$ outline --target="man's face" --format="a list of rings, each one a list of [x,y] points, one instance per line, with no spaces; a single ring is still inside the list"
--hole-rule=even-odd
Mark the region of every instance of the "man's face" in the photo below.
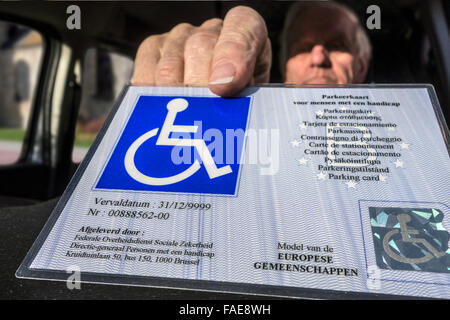
[[[318,7],[310,10],[299,19],[293,23],[289,38],[290,48],[289,56],[286,66],[286,76],[285,83],[306,84],[337,84],[360,83],[364,81],[368,65],[358,57],[354,41],[357,24],[353,19],[339,9]]]

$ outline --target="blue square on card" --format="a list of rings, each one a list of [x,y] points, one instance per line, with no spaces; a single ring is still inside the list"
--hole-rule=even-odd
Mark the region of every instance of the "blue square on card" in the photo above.
[[[96,185],[97,189],[207,194],[228,195],[235,195],[238,182],[250,105],[250,97],[244,97],[227,99],[215,97],[140,96],[134,109]]]

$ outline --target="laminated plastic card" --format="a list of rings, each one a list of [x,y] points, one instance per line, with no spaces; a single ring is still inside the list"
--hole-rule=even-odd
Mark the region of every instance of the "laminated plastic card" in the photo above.
[[[405,296],[450,298],[450,183],[449,134],[433,88],[427,85],[364,85],[337,87],[260,87],[247,89],[238,97],[226,99],[214,95],[206,88],[126,87],[108,119],[41,233],[17,272],[17,277],[66,281],[70,269],[80,270],[80,281],[298,297],[335,297],[344,291],[347,296]]]

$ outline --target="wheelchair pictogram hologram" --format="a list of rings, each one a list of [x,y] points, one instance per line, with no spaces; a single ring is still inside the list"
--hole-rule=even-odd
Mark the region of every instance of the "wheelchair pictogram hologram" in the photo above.
[[[441,252],[437,250],[433,245],[429,243],[426,239],[418,237],[410,237],[412,236],[420,234],[419,230],[409,228],[407,224],[411,221],[410,215],[405,213],[397,214],[397,218],[400,225],[400,230],[396,229],[389,232],[385,235],[382,242],[384,251],[393,259],[399,262],[405,263],[412,264],[424,263],[429,261],[435,257],[439,258],[445,255],[447,252]],[[412,258],[404,257],[394,252],[390,247],[390,242],[393,237],[400,232],[401,235],[401,241],[408,243],[422,244],[429,252],[422,257]]]

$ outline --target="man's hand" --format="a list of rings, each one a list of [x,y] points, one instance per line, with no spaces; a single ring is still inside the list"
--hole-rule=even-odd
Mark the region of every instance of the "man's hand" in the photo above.
[[[206,20],[199,28],[185,23],[175,26],[169,33],[151,36],[142,42],[138,50],[135,62],[135,69],[131,82],[135,85],[176,86],[208,86],[211,91],[221,96],[231,96],[237,93],[249,85],[268,82],[272,57],[270,42],[264,20],[258,13],[249,7],[240,6],[232,9],[228,12],[223,21],[219,19]]]

